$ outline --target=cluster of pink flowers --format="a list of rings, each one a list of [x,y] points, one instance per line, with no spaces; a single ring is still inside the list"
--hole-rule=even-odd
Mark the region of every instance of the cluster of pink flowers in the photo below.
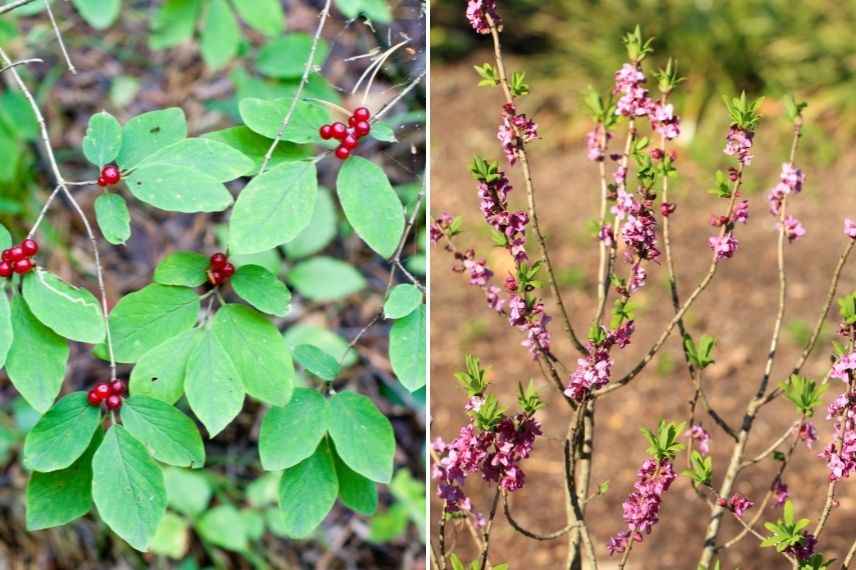
[[[611,210],[622,223],[620,234],[625,244],[635,255],[638,259],[649,260],[655,260],[661,255],[657,245],[657,222],[652,205],[652,201],[646,199],[642,201],[638,200],[632,195],[619,188],[615,206]]]
[[[818,455],[826,460],[830,480],[836,480],[847,478],[856,471],[856,396],[848,391],[838,396],[828,407],[828,414],[827,418],[834,421],[832,442]]]
[[[844,233],[850,238],[856,240],[856,221],[849,218],[845,218],[844,223]]]
[[[622,349],[630,344],[630,340],[635,329],[634,321],[630,320],[608,334],[603,342],[597,345],[589,343],[589,353],[584,357],[578,359],[576,368],[570,377],[569,383],[563,393],[575,401],[580,402],[592,391],[604,387],[609,383],[613,361],[610,355],[610,350],[614,345]]]
[[[841,356],[833,366],[829,377],[842,380],[846,383],[849,383],[851,376],[856,377],[856,352],[851,352],[851,353]]]
[[[714,251],[717,260],[732,258],[739,244],[733,233],[733,226],[737,223],[747,224],[749,217],[749,204],[748,200],[740,200],[735,206],[730,216],[711,216],[710,222],[713,227],[726,227],[726,232],[720,236],[710,236],[708,239],[708,245]]]
[[[538,138],[538,129],[536,123],[525,114],[517,112],[516,106],[512,103],[503,104],[502,121],[498,130],[497,137],[500,142],[509,164],[514,165],[519,157],[521,144],[530,142]]]
[[[813,422],[803,422],[800,426],[798,435],[807,448],[811,449],[818,438],[816,427]]]
[[[527,211],[508,211],[508,195],[513,189],[504,172],[499,172],[496,178],[490,182],[479,182],[478,190],[481,211],[487,223],[506,238],[506,246],[517,264],[528,260],[526,249],[526,227],[529,221],[529,217]]]
[[[798,544],[788,547],[783,551],[792,555],[802,562],[810,558],[814,555],[817,543],[817,539],[812,533],[804,531],[802,540]]]
[[[775,506],[782,506],[786,502],[790,495],[788,485],[783,482],[778,476],[774,482],[771,489],[774,495],[775,499]]]
[[[753,502],[744,496],[739,494],[733,494],[727,501],[725,506],[735,514],[738,518],[742,518],[745,513],[754,506]]]
[[[699,452],[703,455],[708,455],[710,451],[710,447],[711,435],[699,424],[693,424],[690,429],[687,430],[684,435],[691,438],[694,442]]]
[[[496,0],[468,0],[466,12],[466,16],[476,33],[483,34],[490,34],[490,27],[487,16],[489,16],[497,27],[501,29],[501,19],[496,10]]]
[[[551,333],[546,329],[551,320],[550,316],[545,313],[543,304],[538,300],[527,301],[525,297],[518,293],[518,287],[516,279],[509,275],[505,283],[506,288],[510,293],[508,304],[508,320],[510,325],[517,328],[526,334],[526,338],[522,343],[529,351],[533,358],[537,358],[540,354],[550,354]]]
[[[779,216],[781,213],[782,204],[786,196],[801,192],[805,179],[805,175],[801,170],[790,163],[784,163],[781,170],[780,179],[774,188],[768,193],[768,200],[770,212],[775,216]],[[788,215],[784,221],[784,230],[790,243],[805,235],[806,231],[800,222],[794,216]]]
[[[432,244],[437,244],[445,235],[452,223],[453,219],[450,213],[445,212],[432,222],[429,229],[429,236]]]
[[[444,501],[448,512],[472,511],[472,505],[462,489],[467,476],[479,472],[484,480],[498,483],[501,489],[510,493],[519,489],[525,484],[525,474],[518,464],[530,456],[537,436],[542,434],[540,423],[533,417],[522,413],[512,417],[503,418],[492,430],[480,430],[472,423],[463,426],[454,440],[448,443],[437,437],[431,447],[441,458],[433,465],[432,478],[438,481],[438,496]],[[477,406],[480,398],[470,400]]]
[[[752,158],[751,152],[754,135],[754,132],[741,128],[735,124],[730,126],[726,139],[726,145],[724,151],[728,156],[736,156],[739,162],[744,165],[750,165]]]
[[[612,134],[606,130],[602,124],[598,123],[586,136],[587,156],[590,161],[601,162],[605,159],[607,142],[612,138]]]
[[[607,545],[610,555],[623,552],[627,549],[630,540],[641,542],[645,534],[649,534],[659,518],[663,495],[669,488],[677,476],[671,462],[665,458],[659,461],[648,458],[637,473],[637,479],[634,485],[634,492],[630,494],[623,504],[623,517],[628,528],[610,539]]]
[[[649,115],[650,116],[652,128],[668,140],[672,140],[676,138],[680,135],[680,124],[678,116],[674,112],[673,104],[665,104],[655,103],[653,110]]]
[[[625,63],[615,74],[614,93],[620,96],[616,104],[616,113],[626,117],[648,117],[655,132],[660,134],[668,140],[676,139],[680,134],[680,122],[672,104],[661,103],[652,99],[644,85],[647,79],[637,64]],[[589,146],[591,158],[591,144]]]
[[[708,238],[709,247],[714,251],[717,260],[727,259],[732,257],[736,251],[739,243],[730,231],[722,236],[712,236]]]

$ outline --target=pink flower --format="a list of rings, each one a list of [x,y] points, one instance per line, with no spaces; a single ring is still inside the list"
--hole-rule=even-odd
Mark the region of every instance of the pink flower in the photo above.
[[[734,494],[728,501],[727,505],[729,509],[733,511],[736,516],[740,518],[750,509],[754,506],[753,502],[747,498],[739,494]]]
[[[709,246],[714,252],[717,260],[720,260],[732,257],[736,251],[738,244],[738,242],[731,233],[729,233],[722,237],[716,236],[709,237],[708,242]]]
[[[704,455],[708,455],[710,450],[710,445],[711,435],[699,424],[693,424],[691,428],[684,433],[684,436],[691,437],[694,441],[700,453]]]
[[[469,272],[469,282],[470,284],[482,287],[486,286],[489,279],[493,276],[493,272],[486,266],[486,262],[483,260],[478,261],[473,259],[467,259],[463,261],[465,269]]]
[[[604,136],[607,143],[612,137],[611,133],[605,132],[602,124],[598,123],[586,136],[587,154],[588,159],[592,161],[599,162],[604,160],[606,149],[604,142]]]
[[[638,472],[633,492],[629,495],[623,504],[623,518],[628,528],[614,536],[607,545],[610,555],[623,552],[627,548],[630,539],[640,543],[645,535],[649,534],[659,520],[659,515],[662,503],[662,496],[669,488],[677,476],[671,462],[666,459],[658,461],[650,458],[645,460]]]
[[[813,422],[805,422],[800,425],[799,434],[799,438],[803,441],[807,448],[811,449],[818,438],[816,428]]]
[[[668,141],[677,138],[680,134],[680,123],[672,104],[666,104],[654,103],[650,116],[653,129],[658,133],[664,136]]]
[[[848,383],[850,379],[850,375],[856,375],[856,352],[851,352],[851,353],[841,356],[832,368],[830,375],[831,378],[836,378]]]
[[[536,123],[530,119],[524,114],[518,114],[514,103],[506,103],[503,107],[503,112],[502,121],[498,130],[497,137],[501,144],[509,164],[514,165],[519,157],[520,150],[520,146],[525,143],[530,142],[538,138],[538,131]]]
[[[801,170],[790,163],[783,163],[780,178],[781,183],[785,185],[791,193],[798,193],[800,192],[805,181],[805,175]]]
[[[849,218],[845,218],[844,223],[844,231],[845,235],[852,239],[856,239],[856,221]]]
[[[826,460],[830,480],[836,480],[847,478],[856,471],[856,411],[854,407],[853,396],[847,393],[842,393],[827,407],[828,419],[833,420],[833,433],[832,442],[826,446],[819,456]]]
[[[500,30],[502,21],[496,10],[496,0],[469,0],[467,5],[466,16],[476,33],[483,34],[490,34],[490,28],[487,17],[488,15],[493,21]]]
[[[806,230],[798,220],[793,215],[788,215],[784,221],[784,228],[786,236],[790,244],[806,234]]]
[[[564,392],[568,397],[578,402],[583,400],[591,391],[602,387],[609,383],[613,361],[606,349],[592,347],[587,357],[577,359],[577,368],[571,375],[569,383]]]
[[[788,486],[777,477],[773,484],[772,488],[775,498],[775,506],[781,506],[786,502],[790,495]]]
[[[732,217],[733,223],[740,223],[747,224],[749,217],[749,204],[748,200],[743,200],[738,202],[734,209]]]
[[[736,125],[732,125],[729,129],[726,139],[726,146],[724,150],[725,154],[732,156],[736,156],[739,162],[744,165],[749,165],[752,159],[751,150],[754,133],[750,131],[742,129]]]
[[[784,552],[793,555],[801,562],[810,558],[814,555],[817,542],[816,537],[811,533],[803,531],[803,536],[800,542],[785,549]]]

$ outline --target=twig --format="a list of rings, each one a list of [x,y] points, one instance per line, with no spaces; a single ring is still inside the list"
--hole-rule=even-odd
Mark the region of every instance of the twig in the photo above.
[[[483,570],[487,570],[488,566],[488,560],[491,534],[499,500],[501,491],[498,485],[491,505],[491,509],[488,517],[483,535],[483,543],[482,552],[480,558],[481,562],[480,563],[479,569]]]
[[[320,19],[312,41],[309,54],[304,67],[304,71],[282,123],[279,128],[272,143],[265,155],[261,166],[259,170],[259,176],[265,171],[277,146],[282,138],[296,108],[297,104],[308,81],[310,73],[315,64],[315,56],[323,29],[329,14],[332,0],[326,0],[323,8],[320,13]]]
[[[786,431],[769,446],[769,447],[754,458],[743,462],[740,466],[741,470],[758,463],[776,451],[776,450],[802,422],[801,420],[790,425]]]
[[[503,499],[504,513],[512,528],[528,538],[539,541],[549,541],[560,537],[578,527],[579,523],[574,522],[569,524],[563,528],[553,532],[544,534],[540,534],[525,528],[518,522],[513,517],[510,510],[510,505],[507,494],[503,493]]]
[[[37,58],[30,58],[28,59],[20,60],[4,66],[5,67],[0,68],[0,74],[6,71],[12,67],[34,63],[44,63],[43,59]]]
[[[852,562],[856,556],[856,541],[854,541],[849,550],[844,560],[842,565],[841,570],[848,570]]]
[[[372,117],[371,121],[374,122],[378,120],[390,110],[397,103],[413,90],[422,80],[426,76],[426,72],[422,72],[400,92],[392,99],[387,103],[376,113]]]
[[[43,206],[37,217],[36,221],[27,235],[27,239],[32,238],[44,219],[46,214],[56,197],[62,190],[61,186],[57,186],[50,195]]]
[[[0,7],[0,15],[8,12],[25,5],[29,4],[35,0],[14,0]]]
[[[67,50],[56,20],[51,7],[51,0],[45,0],[45,5],[52,27],[54,31],[62,53],[65,59],[70,72],[77,75],[77,71],[73,63]]]
[[[835,502],[835,498],[836,480],[833,480],[828,483],[826,497],[823,509],[813,532],[814,535],[817,539],[823,531],[828,520]]]

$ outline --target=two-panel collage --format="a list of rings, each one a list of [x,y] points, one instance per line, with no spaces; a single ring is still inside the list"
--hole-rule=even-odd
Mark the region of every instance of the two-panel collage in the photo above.
[[[856,570],[856,5],[852,0],[0,0],[0,570]]]

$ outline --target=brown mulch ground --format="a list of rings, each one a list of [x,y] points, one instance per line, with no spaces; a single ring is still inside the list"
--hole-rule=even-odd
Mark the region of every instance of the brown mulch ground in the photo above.
[[[450,257],[436,247],[432,257],[432,342],[431,359],[432,437],[453,438],[464,419],[464,395],[451,373],[463,368],[464,354],[475,353],[490,370],[494,391],[506,405],[513,406],[517,383],[534,377],[549,405],[539,414],[546,430],[532,457],[523,464],[529,481],[513,498],[515,516],[527,527],[544,534],[565,525],[562,484],[562,443],[570,413],[551,385],[544,381],[520,343],[521,337],[484,305],[483,294],[450,270]],[[717,337],[716,364],[705,371],[706,387],[714,405],[733,426],[739,424],[745,405],[760,381],[772,329],[777,293],[774,222],[767,212],[765,193],[775,182],[789,141],[787,130],[764,122],[756,139],[756,159],[748,172],[749,184],[762,191],[750,194],[752,217],[748,226],[737,228],[741,246],[736,258],[723,263],[716,278],[686,319],[695,335],[706,333]],[[583,139],[563,136],[569,118],[552,113],[551,106],[524,102],[524,111],[536,107],[543,140],[530,146],[541,220],[564,285],[564,296],[578,334],[584,334],[593,311],[597,250],[584,225],[596,215],[599,199],[596,167],[586,159]],[[500,103],[498,90],[476,89],[472,64],[489,60],[489,53],[455,65],[435,65],[432,70],[432,215],[445,211],[464,216],[466,233],[458,238],[459,247],[475,246],[501,278],[509,267],[504,252],[493,250],[481,216],[467,163],[475,152],[494,159],[500,153],[494,136]],[[590,502],[589,518],[603,568],[614,568],[618,560],[608,558],[604,543],[623,527],[621,506],[648,447],[638,431],[641,426],[654,427],[660,418],[685,421],[691,392],[678,341],[673,336],[662,353],[630,386],[603,399],[598,405],[593,485],[609,480],[609,493]],[[856,160],[852,152],[822,170],[805,163],[808,180],[805,192],[792,202],[792,211],[808,229],[808,236],[787,248],[789,284],[785,331],[772,381],[780,382],[799,356],[798,329],[814,325],[834,266],[843,247],[842,217],[856,215],[856,197],[852,189]],[[629,568],[694,569],[701,550],[708,511],[682,476],[665,498],[661,522],[643,544],[635,547]],[[682,293],[686,295],[709,265],[707,216],[723,205],[704,191],[711,186],[712,173],[682,159],[677,198],[680,205],[673,222],[675,251]],[[618,357],[613,377],[623,374],[650,345],[672,315],[664,269],[651,268],[648,287],[638,294],[637,330],[633,344]],[[828,423],[822,410],[817,419],[822,437],[814,453],[801,446],[787,474],[798,515],[817,520],[826,490],[825,466],[815,453],[828,439]],[[491,561],[509,562],[511,568],[560,568],[566,552],[563,538],[540,544],[515,533],[505,520],[498,520],[493,533]],[[856,490],[846,481],[839,485],[839,505],[819,546],[828,558],[842,559],[855,536]],[[779,400],[764,409],[751,434],[748,454],[758,454],[796,419],[792,405]],[[723,568],[776,569],[787,563],[750,536],[723,556]],[[776,467],[770,459],[740,478],[735,489],[760,503]],[[730,440],[706,418],[703,425],[713,434],[714,482],[717,486],[731,451]],[[835,321],[803,371],[815,378],[826,373]],[[478,508],[486,510],[494,490],[475,480],[467,487]],[[573,363],[575,356],[554,319],[554,348],[561,361]],[[465,529],[451,532],[456,550],[470,559],[474,554]],[[856,280],[852,259],[843,276],[839,293],[853,291]],[[564,93],[537,94],[538,77],[530,77],[539,100],[571,96],[573,85]],[[733,537],[740,527],[730,519],[723,526],[720,539]],[[524,205],[518,170],[515,174],[517,207]],[[432,497],[432,519],[435,532],[439,503]],[[781,512],[770,507],[763,520],[777,519]]]

